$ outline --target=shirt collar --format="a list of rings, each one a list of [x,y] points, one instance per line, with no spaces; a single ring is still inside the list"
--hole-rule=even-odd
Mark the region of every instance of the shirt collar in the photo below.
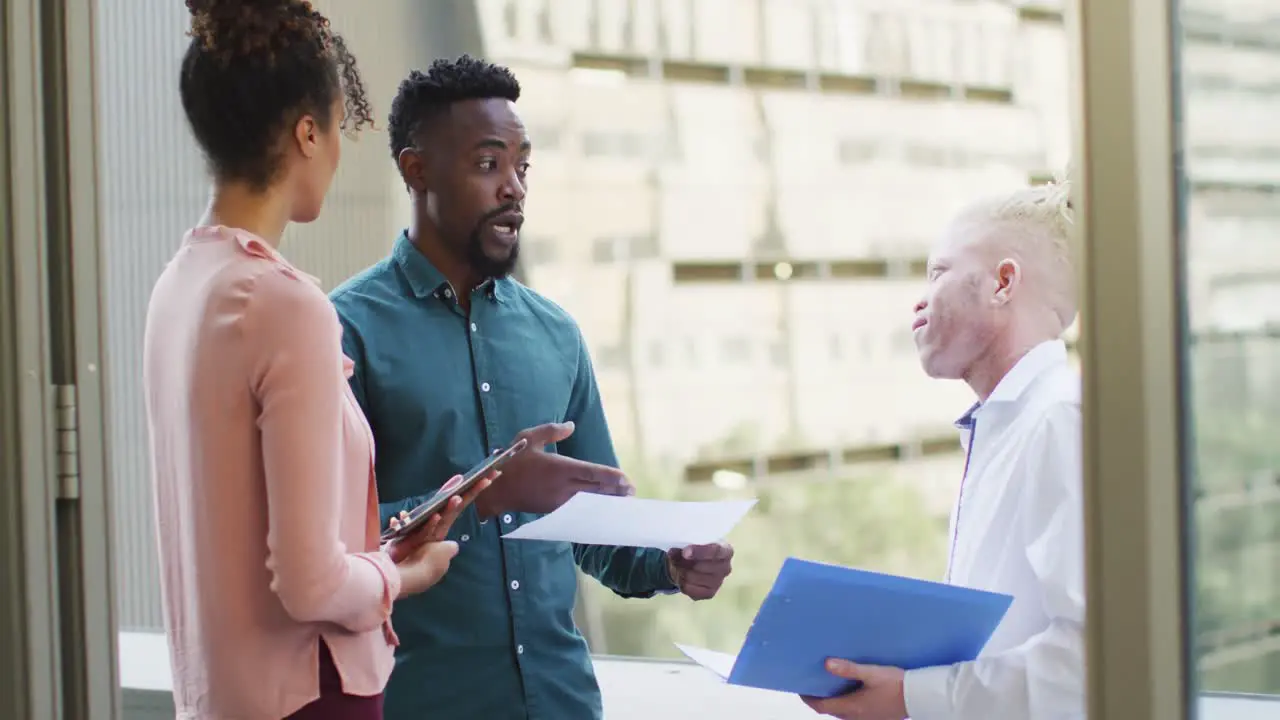
[[[972,429],[975,415],[984,405],[1016,402],[1039,376],[1051,368],[1066,364],[1068,360],[1066,345],[1062,339],[1041,342],[1024,355],[1000,381],[990,395],[985,403],[979,402],[970,407],[955,423],[956,427],[962,429]]]
[[[222,239],[227,240],[234,240],[243,251],[252,256],[272,261],[291,276],[308,281],[318,286],[322,285],[319,279],[298,269],[291,263],[275,248],[258,236],[246,230],[219,225],[194,227],[187,233],[187,242]]]
[[[404,273],[416,298],[421,298],[433,295],[438,296],[455,292],[443,274],[412,243],[408,238],[407,231],[402,231],[395,243],[393,250],[393,257]],[[508,277],[487,280],[477,288],[493,301],[504,302],[510,298],[512,280]]]

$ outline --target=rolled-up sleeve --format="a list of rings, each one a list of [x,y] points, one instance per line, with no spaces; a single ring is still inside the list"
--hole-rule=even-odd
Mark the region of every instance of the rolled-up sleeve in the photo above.
[[[334,309],[317,286],[285,270],[273,269],[255,279],[242,323],[253,393],[258,403],[268,511],[268,568],[271,574],[271,587],[288,613],[299,622],[332,622],[355,632],[375,629],[388,618],[400,578],[384,553],[350,553],[339,538],[342,486],[351,479],[342,477],[341,450],[345,378],[340,347],[340,328]]]
[[[977,720],[1000,719],[1077,720],[1085,716],[1084,624],[1085,620],[1081,419],[1079,406],[1063,404],[1050,409],[1021,454],[1022,477],[1027,483],[1021,497],[1015,538],[1022,543],[1037,583],[1035,594],[1028,597],[1041,604],[1049,626],[1015,648],[965,663],[907,671],[903,691],[911,720]]]

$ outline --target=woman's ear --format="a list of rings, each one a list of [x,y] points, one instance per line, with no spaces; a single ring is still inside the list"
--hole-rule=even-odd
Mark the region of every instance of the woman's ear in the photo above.
[[[300,153],[308,159],[314,157],[317,152],[321,134],[318,125],[313,116],[307,114],[300,117],[294,128],[294,138]]]

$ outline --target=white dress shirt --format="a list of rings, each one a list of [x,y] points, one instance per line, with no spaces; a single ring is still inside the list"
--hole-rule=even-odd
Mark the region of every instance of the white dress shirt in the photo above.
[[[1014,599],[1008,612],[976,661],[908,671],[904,683],[905,700],[911,720],[1075,720],[1085,718],[1084,661],[1085,603],[1082,492],[1082,438],[1079,376],[1069,364],[1064,342],[1051,340],[1034,348],[1002,379],[984,404],[976,405],[958,423],[967,455],[965,475],[951,520],[951,553],[947,574],[951,584],[1012,595]]]

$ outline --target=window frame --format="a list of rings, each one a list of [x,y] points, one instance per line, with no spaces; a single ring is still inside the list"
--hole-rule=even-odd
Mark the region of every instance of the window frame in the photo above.
[[[40,105],[41,71],[39,38],[30,30],[38,23],[38,0],[0,0],[0,114],[0,240],[0,397],[15,399],[0,404],[0,495],[0,547],[6,572],[0,574],[0,634],[14,641],[0,644],[0,717],[59,717],[61,702],[54,555],[50,540],[53,536],[52,500],[49,494],[51,420],[46,405],[44,366],[47,353],[44,268],[43,181],[43,116]]]
[[[105,396],[100,308],[100,239],[98,233],[93,0],[0,0],[0,69],[5,78],[0,106],[7,131],[0,138],[0,189],[5,247],[0,250],[0,275],[12,293],[0,293],[0,384],[4,396],[18,399],[0,418],[0,446],[18,449],[5,455],[4,476],[16,478],[0,490],[0,538],[8,566],[20,570],[0,584],[0,628],[17,639],[0,658],[1,716],[107,720],[120,717],[104,416]]]
[[[1183,273],[1179,235],[1185,210],[1180,204],[1177,69],[1175,35],[1176,8],[1167,0],[1079,0],[1066,11],[1074,71],[1072,129],[1076,151],[1076,215],[1082,236],[1081,279],[1086,550],[1087,554],[1088,717],[1178,720],[1196,718],[1198,703],[1188,648],[1191,586],[1188,466],[1182,448],[1188,433],[1184,403],[1186,322],[1177,290]]]

